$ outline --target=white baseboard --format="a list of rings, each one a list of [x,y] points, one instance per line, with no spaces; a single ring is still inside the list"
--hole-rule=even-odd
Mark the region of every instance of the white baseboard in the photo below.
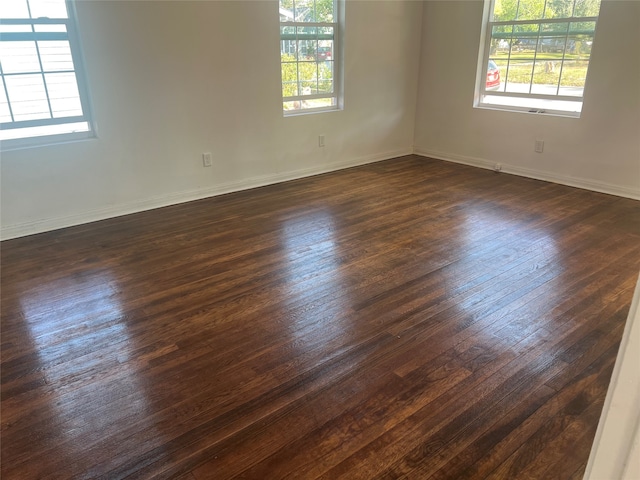
[[[267,175],[259,176],[237,181],[220,184],[205,188],[152,197],[138,201],[119,204],[103,208],[91,210],[67,216],[48,218],[12,225],[3,225],[0,229],[0,239],[5,240],[111,218],[167,206],[268,185],[343,169],[412,154],[411,149],[388,152],[349,159],[320,166]]]
[[[501,163],[501,172],[550,182],[594,191],[637,200],[640,200],[640,190],[577,177],[567,176],[539,170],[525,168]],[[414,145],[414,154],[421,156],[493,170],[494,166],[496,162],[481,158],[466,156],[435,151],[419,147]]]

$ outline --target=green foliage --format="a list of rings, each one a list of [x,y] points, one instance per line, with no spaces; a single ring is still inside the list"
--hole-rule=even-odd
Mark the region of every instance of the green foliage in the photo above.
[[[320,94],[333,92],[333,61],[317,61],[320,47],[332,51],[334,26],[320,27],[309,27],[297,26],[295,27],[284,27],[281,31],[282,42],[292,42],[294,50],[297,51],[298,57],[289,53],[281,53],[281,68],[283,97],[288,97]],[[331,23],[335,22],[335,0],[280,0],[280,7],[289,10],[295,15],[295,22],[310,22]],[[299,108],[308,102],[322,103],[323,99],[301,101],[285,102],[284,109]],[[292,51],[283,43],[283,50]]]
[[[597,16],[599,12],[601,0],[576,0],[574,9],[574,0],[547,0],[545,5],[545,0],[496,0],[494,7],[494,21],[528,20],[544,18],[548,19],[590,16]]]
[[[491,55],[502,52],[511,47],[518,50],[535,48],[537,42],[541,41],[542,52],[548,52],[554,50],[560,36],[569,34],[569,45],[573,46],[567,53],[583,53],[582,43],[591,38],[595,27],[595,22],[571,22],[533,23],[535,20],[548,19],[556,19],[598,15],[601,0],[554,0],[509,0],[495,0],[493,15],[493,20],[497,22],[504,21],[523,21],[531,20],[532,23],[524,23],[513,25],[497,25],[492,27],[490,51]]]
[[[541,18],[545,7],[545,0],[496,0],[494,7],[494,21],[528,20]]]
[[[553,85],[558,83],[559,74],[562,75],[561,85],[565,86],[584,87],[588,66],[586,62],[565,62],[560,74],[560,63],[551,61],[538,61],[534,69],[533,62],[511,63],[508,68],[508,82],[528,84],[532,79],[532,71],[534,71],[533,80],[533,85]],[[495,62],[500,70],[503,83],[507,74],[507,61],[496,59]],[[553,68],[548,68],[553,63]]]
[[[316,16],[318,22],[329,22],[329,23],[334,21],[334,0],[316,0]]]
[[[294,0],[280,0],[279,4],[281,9],[282,8],[289,10],[293,13],[295,8],[296,21],[309,22],[326,22],[330,23],[334,21],[334,0]]]
[[[598,16],[600,8],[601,0],[576,0],[574,8],[573,0],[547,0],[551,6],[556,18],[571,17],[585,17]]]
[[[283,97],[331,92],[333,83],[333,74],[331,66],[332,62],[315,62],[313,58],[309,57],[297,62],[294,56],[290,54],[281,54],[281,61]]]

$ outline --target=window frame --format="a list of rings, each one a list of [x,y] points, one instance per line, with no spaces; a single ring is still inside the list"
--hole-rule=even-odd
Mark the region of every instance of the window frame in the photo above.
[[[24,129],[51,126],[60,126],[86,123],[87,128],[82,130],[31,136],[0,140],[0,150],[4,151],[16,149],[77,141],[95,137],[96,133],[95,125],[93,118],[82,49],[78,29],[77,17],[74,0],[64,0],[67,14],[67,18],[40,17],[36,18],[0,18],[0,24],[7,25],[26,25],[32,28],[31,32],[0,33],[4,41],[31,39],[35,42],[49,40],[68,41],[73,69],[62,73],[74,73],[82,114],[76,116],[30,120],[6,122],[0,124],[0,129]],[[64,25],[67,32],[35,32],[35,25]],[[0,88],[4,88],[9,108],[11,110],[11,102],[3,74],[0,81]],[[38,46],[38,53],[40,71],[28,72],[44,76],[48,71],[43,68]],[[43,79],[47,103],[51,112],[53,112],[47,86]],[[21,72],[6,75],[14,75],[25,74]]]
[[[343,110],[344,105],[343,96],[343,49],[342,42],[344,19],[344,0],[333,0],[333,22],[309,22],[295,21],[279,21],[280,65],[280,91],[283,113],[284,117]],[[333,44],[332,58],[333,68],[333,93],[319,93],[308,95],[300,95],[285,97],[283,90],[284,82],[282,76],[282,50],[281,43],[283,39],[282,27],[295,27],[297,32],[297,27],[314,27],[318,28],[329,27],[333,28],[333,36],[331,40]],[[328,106],[312,107],[287,110],[283,106],[287,102],[310,100],[316,99],[333,99],[333,104]],[[296,58],[295,64],[308,63]],[[323,62],[316,59],[313,63],[317,65]]]
[[[589,77],[589,68],[591,64],[591,52],[589,56],[582,95],[561,95],[559,92],[567,49],[568,41],[571,36],[570,27],[572,23],[594,22],[592,42],[595,42],[595,36],[600,13],[600,9],[597,16],[581,17],[573,17],[543,18],[545,13],[543,8],[542,18],[521,20],[494,21],[493,14],[496,0],[484,0],[483,21],[478,59],[475,94],[474,99],[474,107],[495,110],[562,116],[579,118],[581,114]],[[532,70],[529,85],[529,93],[513,92],[501,91],[486,90],[486,83],[488,64],[491,59],[491,44],[493,27],[502,26],[533,25],[539,26],[538,33],[530,36],[536,40],[536,48],[534,53]],[[557,86],[557,94],[553,95],[536,93],[531,93],[534,84],[534,78],[539,45],[547,37],[559,37],[564,36],[565,40]],[[533,100],[529,106],[523,105],[509,105],[507,101],[503,103],[485,102],[485,96],[502,97],[509,99],[528,99]],[[567,23],[567,30],[564,35],[550,35],[554,32],[541,32],[541,26],[554,23]],[[569,104],[575,104],[578,108],[572,109],[560,108]],[[544,101],[544,105],[535,105],[536,101]],[[512,44],[510,44],[509,60],[511,55]],[[512,36],[517,34],[513,31]],[[575,9],[575,1],[573,7]]]

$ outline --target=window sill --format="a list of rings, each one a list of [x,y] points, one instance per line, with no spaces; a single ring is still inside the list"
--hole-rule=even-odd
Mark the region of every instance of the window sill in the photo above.
[[[475,108],[490,110],[540,115],[563,117],[570,118],[580,118],[582,111],[557,109],[552,106],[547,107],[537,106],[511,105],[504,103],[496,103],[481,102],[473,104]]]
[[[82,141],[91,140],[96,138],[95,132],[91,131],[85,132],[78,132],[63,134],[45,136],[21,138],[0,140],[0,151],[4,152],[9,151],[43,147],[55,146],[57,145],[81,142]]]
[[[344,109],[337,106],[333,106],[329,107],[324,107],[312,109],[296,110],[291,110],[283,111],[283,117],[293,117],[309,115],[323,113],[342,111]]]

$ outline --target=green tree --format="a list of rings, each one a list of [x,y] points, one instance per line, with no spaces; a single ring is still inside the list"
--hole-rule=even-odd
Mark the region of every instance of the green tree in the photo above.
[[[545,0],[496,0],[494,7],[494,21],[501,21],[526,20],[538,19],[541,18],[544,11],[545,4]]]
[[[599,12],[601,0],[575,0],[575,9],[574,6],[574,0],[547,0],[545,5],[545,0],[496,0],[494,7],[494,21],[526,20],[542,18],[552,19],[553,18],[562,18],[590,16],[597,16]]]
[[[326,22],[330,23],[334,21],[334,0],[294,0],[280,0],[280,7],[288,10],[292,12],[295,10],[296,21],[311,22]]]
[[[329,23],[334,22],[334,0],[316,0],[316,16],[318,22],[325,22]]]
[[[573,0],[547,0],[553,4],[553,8],[557,11],[556,17],[568,17],[572,16],[577,17],[583,17],[598,16],[601,2],[601,0],[575,0],[575,9]]]
[[[280,0],[279,3],[280,8],[283,8],[288,10],[293,11],[294,3],[294,1],[292,0]]]
[[[296,62],[295,57],[289,54],[281,54],[281,60],[283,97],[297,96],[300,95],[322,93],[328,93],[332,91],[333,79],[332,70],[329,62],[315,63],[317,62]]]

